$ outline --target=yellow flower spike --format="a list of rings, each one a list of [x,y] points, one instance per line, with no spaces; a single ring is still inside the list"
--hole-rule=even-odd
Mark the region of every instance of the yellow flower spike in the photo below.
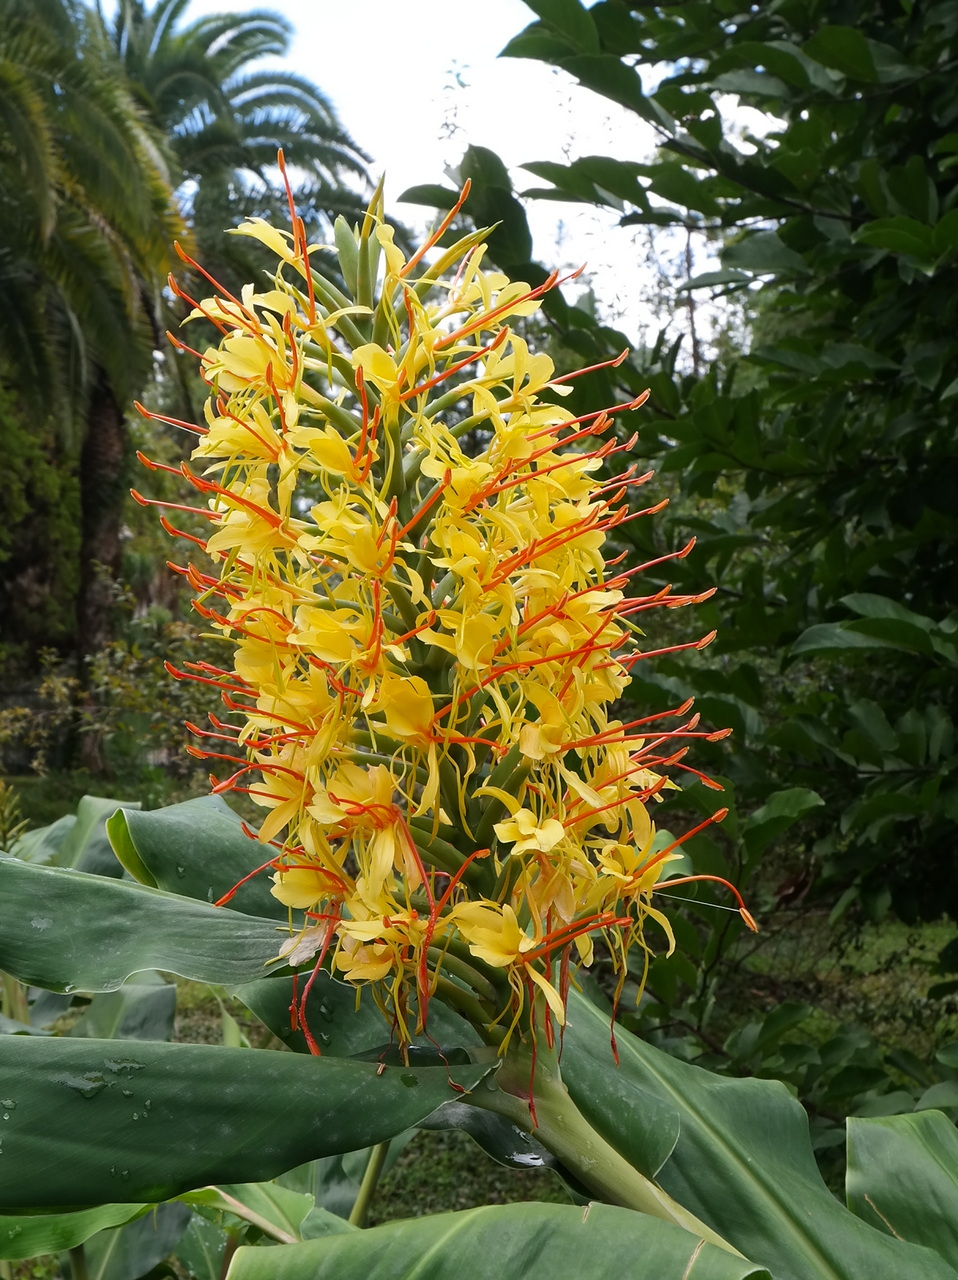
[[[421,1023],[435,992],[458,1004],[492,1042],[533,1035],[531,1007],[540,1000],[560,1024],[569,965],[591,963],[596,938],[608,947],[621,978],[629,945],[650,947],[642,929],[651,918],[673,939],[653,895],[664,890],[673,848],[653,854],[650,812],[699,729],[688,704],[624,724],[612,715],[635,661],[670,649],[641,649],[633,614],[695,602],[666,590],[634,600],[625,593],[643,566],[607,568],[604,559],[621,523],[652,513],[629,497],[649,477],[614,456],[632,447],[612,434],[613,415],[637,408],[640,399],[578,418],[556,401],[576,375],[556,376],[552,361],[510,330],[509,320],[533,314],[555,277],[534,288],[485,268],[483,233],[473,233],[445,251],[434,248],[450,221],[407,260],[382,216],[378,192],[359,230],[336,225],[350,297],[317,270],[321,259],[295,216],[291,233],[254,219],[239,228],[277,256],[270,283],[190,304],[194,316],[214,319],[223,337],[200,358],[212,397],[198,434],[194,469],[182,468],[211,522],[204,566],[183,566],[203,617],[234,655],[228,667],[202,663],[175,675],[200,680],[222,692],[229,715],[214,721],[206,755],[232,768],[215,790],[242,789],[266,812],[259,839],[274,846],[272,892],[291,911],[290,963],[325,965],[338,978],[371,991],[406,1044],[415,996]],[[222,750],[231,737],[245,763]]]

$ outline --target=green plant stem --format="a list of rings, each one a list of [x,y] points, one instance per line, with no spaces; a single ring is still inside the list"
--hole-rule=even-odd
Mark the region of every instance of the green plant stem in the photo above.
[[[572,1100],[552,1062],[537,1062],[534,1075],[535,1126],[531,1117],[529,1103],[531,1057],[525,1049],[517,1053],[510,1049],[498,1071],[485,1078],[465,1101],[501,1115],[534,1136],[588,1189],[601,1201],[641,1212],[678,1226],[733,1255],[742,1257],[739,1251],[673,1199],[655,1183],[640,1173],[591,1126]]]
[[[435,996],[468,1019],[485,1038],[489,1023],[495,1016],[496,1010],[485,1005],[475,994],[440,974],[435,979]]]
[[[357,1197],[348,1219],[350,1226],[363,1227],[383,1169],[390,1145],[389,1140],[374,1146],[371,1150]]]
[[[69,1256],[71,1280],[88,1280],[88,1269],[84,1245],[81,1244],[69,1249]]]
[[[230,1213],[256,1227],[266,1235],[284,1244],[292,1244],[297,1243],[297,1237],[284,1231],[266,1218],[252,1210],[237,1199],[218,1187],[212,1187],[222,1202],[221,1207],[225,1209]]]
[[[29,1008],[26,989],[20,982],[5,971],[2,975],[2,1002],[0,1008],[4,1016],[20,1023],[29,1024],[30,1020]]]
[[[439,961],[448,973],[467,983],[480,998],[486,1000],[494,1010],[499,1000],[500,993],[490,981],[477,971],[474,967],[440,947],[429,947],[428,952],[433,961]]]

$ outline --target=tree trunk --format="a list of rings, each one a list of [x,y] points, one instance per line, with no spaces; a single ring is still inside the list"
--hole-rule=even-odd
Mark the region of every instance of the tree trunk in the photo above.
[[[121,521],[127,478],[128,437],[122,411],[102,373],[91,394],[80,460],[81,523],[80,584],[77,608],[77,647],[81,682],[86,684],[89,661],[112,637],[116,585],[120,576],[122,552]],[[90,730],[82,735],[81,756],[84,765],[99,772],[103,766],[96,731]]]

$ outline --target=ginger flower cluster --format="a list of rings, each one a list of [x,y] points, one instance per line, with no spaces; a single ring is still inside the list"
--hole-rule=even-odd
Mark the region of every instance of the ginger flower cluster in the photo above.
[[[613,714],[634,663],[650,656],[634,619],[655,606],[684,606],[692,596],[626,594],[637,569],[603,559],[618,527],[659,508],[639,506],[633,495],[649,477],[613,461],[632,446],[612,433],[613,415],[642,401],[577,418],[561,404],[570,382],[509,326],[534,312],[555,278],[535,288],[488,269],[482,231],[439,249],[453,214],[412,257],[401,253],[377,195],[361,227],[336,224],[338,275],[325,269],[330,250],[310,244],[291,204],[291,232],[254,219],[237,230],[260,241],[279,261],[272,281],[195,303],[192,315],[213,322],[222,340],[199,355],[211,394],[198,444],[182,473],[206,501],[205,563],[181,568],[197,592],[196,605],[232,658],[180,673],[218,685],[229,714],[214,722],[197,754],[215,758],[228,738],[232,769],[214,790],[244,789],[266,813],[258,837],[269,849],[274,895],[290,909],[290,935],[281,952],[292,966],[326,967],[341,981],[370,986],[403,1043],[424,1026],[430,999],[438,996],[468,1015],[490,1042],[502,1045],[537,1001],[561,1025],[571,971],[591,960],[596,936],[608,947],[623,979],[629,946],[645,947],[644,922],[655,918],[672,946],[668,919],[652,904],[675,849],[657,848],[650,808],[697,730],[686,706],[624,723]],[[236,743],[247,760],[236,770]]]

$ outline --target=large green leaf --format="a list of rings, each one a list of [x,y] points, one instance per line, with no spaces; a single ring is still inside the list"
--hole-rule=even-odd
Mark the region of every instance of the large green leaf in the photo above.
[[[822,806],[824,802],[817,792],[806,788],[795,787],[775,792],[762,807],[750,815],[743,828],[744,841],[750,857],[757,857],[771,841],[816,807]]]
[[[95,874],[119,878],[124,870],[115,856],[106,832],[107,819],[118,809],[138,810],[140,803],[87,795],[82,797],[78,804],[75,823],[71,825],[56,854],[57,865]]]
[[[521,1276],[525,1280],[552,1280],[556,1277],[634,1276],[657,1280],[762,1280],[769,1272],[701,1241],[680,1228],[631,1211],[598,1204],[584,1208],[528,1203],[480,1208],[403,1221],[360,1232],[339,1234],[287,1247],[281,1251],[245,1248],[236,1251],[227,1280],[274,1280],[279,1273],[287,1280],[332,1280],[360,1276],[367,1280],[444,1280],[453,1275],[466,1275],[471,1280],[496,1280]]]
[[[604,1134],[627,1160],[648,1178],[654,1178],[673,1152],[679,1137],[681,1122],[676,1108],[638,1085],[631,1076],[617,1068],[612,1054],[608,1019],[601,1053],[590,1055],[587,1061],[580,1055],[563,1053],[563,1076],[579,1108],[594,1127]],[[608,1132],[609,1117],[615,1117],[613,1137]]]
[[[60,1214],[0,1215],[0,1258],[14,1260],[29,1258],[44,1254],[58,1253],[83,1243],[99,1231],[125,1224],[147,1210],[147,1204],[106,1204],[89,1209]]]
[[[238,882],[270,859],[270,849],[245,834],[242,821],[219,796],[208,796],[152,811],[118,810],[106,824],[118,858],[132,876],[143,883],[208,903],[216,902],[236,886]],[[252,915],[288,920],[288,910],[270,893],[271,878],[265,872],[244,883],[230,900],[230,908]]]
[[[69,833],[76,823],[76,816],[68,813],[50,825],[24,833],[7,851],[19,859],[37,864],[44,864],[55,860]]]
[[[160,1201],[201,1185],[232,1181],[262,1182],[311,1159],[373,1145],[411,1127],[456,1094],[452,1081],[469,1089],[489,1070],[486,1066],[404,1067],[267,1052],[247,1052],[210,1046],[0,1036],[0,1100],[4,1100],[0,1170],[0,1207],[72,1206],[123,1201]]]
[[[636,1086],[673,1108],[680,1119],[680,1134],[673,1154],[658,1174],[658,1181],[672,1196],[750,1258],[757,1259],[780,1280],[860,1280],[864,1276],[921,1276],[923,1280],[955,1280],[956,1272],[930,1251],[905,1244],[866,1227],[835,1200],[822,1181],[811,1149],[806,1113],[780,1083],[758,1079],[738,1080],[718,1077],[656,1049],[624,1031],[616,1030],[623,1087]],[[617,1146],[622,1142],[620,1117],[611,1096],[606,1106],[593,1081],[605,1078],[610,1054],[607,1016],[583,997],[572,992],[563,1049],[562,1074],[573,1098],[609,1142]]]
[[[176,1255],[181,1266],[193,1280],[220,1280],[223,1272],[223,1260],[228,1241],[227,1233],[215,1223],[194,1212],[186,1231],[177,1246]]]
[[[848,1159],[846,1189],[849,1206],[864,1221],[903,1240],[931,1247],[958,1270],[958,1129],[939,1111],[924,1111],[919,1113],[867,1119],[849,1117],[847,1131]]]
[[[0,856],[0,967],[24,982],[60,991],[114,991],[132,974],[155,968],[205,982],[231,985],[259,978],[282,940],[275,921],[254,918],[132,883],[59,868],[38,867]]]
[[[181,1197],[183,1201],[209,1216],[220,1218],[225,1214],[231,1215],[244,1222],[249,1223],[289,1243],[302,1239],[300,1228],[304,1220],[315,1207],[314,1197],[271,1182],[206,1186]]]
[[[84,1015],[70,1029],[70,1036],[102,1039],[128,1039],[158,1041],[169,1041],[173,1035],[176,1005],[176,987],[152,971],[148,971],[139,976],[139,981],[128,981],[115,991],[101,993],[93,999]]]
[[[171,1203],[156,1205],[153,1211],[118,1229],[102,1232],[88,1241],[85,1248],[88,1280],[137,1280],[148,1273],[173,1251],[186,1230],[192,1215],[190,1209],[184,1204]]]
[[[421,1122],[418,1128],[437,1131],[455,1129],[466,1133],[490,1156],[498,1162],[510,1168],[555,1168],[559,1165],[555,1157],[530,1134],[502,1116],[461,1102],[453,1101],[446,1103],[431,1116]]]
[[[391,1027],[367,992],[361,995],[357,1009],[357,988],[334,979],[325,971],[320,971],[312,982],[306,1000],[306,1023],[324,1055],[351,1057],[388,1044],[394,1039]],[[296,1052],[310,1052],[305,1036],[299,1025],[293,1029],[290,1008],[296,989],[301,996],[309,979],[308,974],[302,974],[295,983],[291,975],[277,975],[237,987],[233,992],[279,1039]],[[428,1015],[428,1036],[413,1037],[413,1044],[438,1045],[447,1050],[458,1047],[478,1045],[482,1041],[472,1026],[435,998],[430,1003]]]

